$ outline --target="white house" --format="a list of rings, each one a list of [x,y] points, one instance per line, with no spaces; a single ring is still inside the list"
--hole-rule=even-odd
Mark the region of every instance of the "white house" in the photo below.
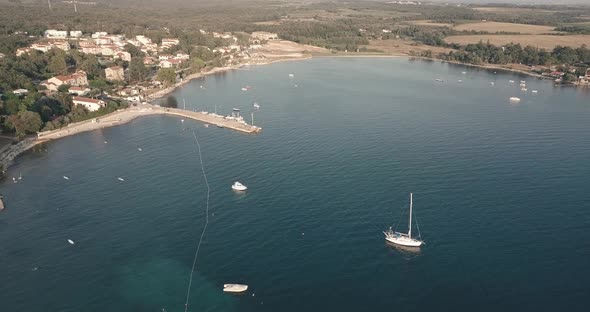
[[[90,88],[86,87],[83,87],[73,86],[69,88],[68,92],[73,95],[75,95],[82,96],[87,94],[91,91]]]
[[[26,89],[17,89],[13,91],[13,94],[19,96],[26,95],[30,92]]]
[[[107,32],[96,32],[92,34],[91,37],[93,38],[97,38],[105,36],[109,35],[108,34]]]
[[[174,56],[170,54],[161,54],[158,56],[158,60],[163,61],[161,60],[165,60],[172,59]]]
[[[180,41],[176,38],[163,38],[162,41],[161,45],[167,47],[172,47],[170,46],[178,45]]]
[[[182,52],[178,52],[175,57],[177,59],[188,60],[190,59],[190,55]]]
[[[112,81],[123,81],[124,79],[124,70],[122,67],[118,66],[111,66],[113,67],[106,68],[105,71],[105,76],[107,80]]]
[[[82,37],[82,31],[70,31],[70,33],[69,33],[71,38],[78,38]]]
[[[47,38],[60,39],[64,39],[68,37],[68,31],[62,31],[50,29],[51,30],[47,30],[44,32],[44,36]]]
[[[115,59],[120,59],[124,61],[130,62],[131,60],[131,54],[128,52],[122,51],[118,51],[114,56]]]
[[[53,91],[57,91],[59,87],[64,84],[67,84],[71,86],[83,86],[88,84],[87,79],[87,74],[83,71],[79,71],[75,73],[70,75],[62,75],[53,77],[48,80],[39,84],[45,86],[49,90]]]
[[[252,38],[260,40],[274,40],[278,39],[278,35],[275,33],[265,32],[261,32],[253,32],[251,36],[252,36]]]
[[[146,37],[142,35],[137,35],[136,38],[136,40],[140,42],[140,43],[145,45],[146,44],[150,44],[152,43],[151,39]]]
[[[73,98],[73,102],[76,106],[80,105],[84,107],[89,111],[96,111],[103,107],[107,106],[106,105],[104,101],[96,99],[95,99],[76,96],[74,97]]]

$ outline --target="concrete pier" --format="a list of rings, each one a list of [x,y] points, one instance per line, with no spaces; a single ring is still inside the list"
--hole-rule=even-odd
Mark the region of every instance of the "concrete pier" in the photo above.
[[[180,109],[159,107],[154,106],[147,109],[153,110],[153,112],[158,113],[183,117],[192,119],[222,127],[246,133],[255,134],[261,131],[262,128],[247,124],[246,122],[235,119],[229,119],[225,117],[211,113],[197,112]]]

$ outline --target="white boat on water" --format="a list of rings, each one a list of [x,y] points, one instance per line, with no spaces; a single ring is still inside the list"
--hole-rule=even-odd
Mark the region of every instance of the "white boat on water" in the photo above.
[[[461,73],[464,75],[467,73],[464,71]]]
[[[516,81],[512,80],[509,80],[510,83],[514,83]]]
[[[457,83],[462,83],[464,81],[460,80],[457,80]]]
[[[410,193],[410,199],[409,228],[408,233],[401,233],[397,231],[394,232],[390,226],[389,230],[384,232],[386,241],[395,244],[403,246],[412,247],[420,247],[424,242],[421,240],[412,237],[412,225],[413,203],[413,195],[414,194]],[[418,234],[418,238],[420,238],[420,234],[419,229],[417,224]]]
[[[247,190],[247,187],[241,183],[237,181],[232,185],[232,189],[236,191],[243,191]]]
[[[511,97],[509,98],[510,102],[520,102],[521,100],[520,98],[516,97]]]
[[[496,84],[493,82],[489,82],[491,86],[494,86]]]
[[[519,82],[522,84],[526,84],[526,81],[522,80]]]
[[[69,244],[74,245],[75,243],[73,240],[69,239],[67,240]]]
[[[244,292],[248,289],[248,285],[240,284],[224,284],[223,286],[223,290],[224,292],[239,293]]]
[[[294,74],[289,74],[289,77],[292,78],[294,77]]]
[[[260,105],[259,104],[255,102],[253,105],[254,108],[259,109],[260,109]]]
[[[538,90],[532,90],[531,92],[535,94],[538,93]]]
[[[522,91],[526,92],[528,89],[523,87],[522,89],[521,87],[521,91]]]

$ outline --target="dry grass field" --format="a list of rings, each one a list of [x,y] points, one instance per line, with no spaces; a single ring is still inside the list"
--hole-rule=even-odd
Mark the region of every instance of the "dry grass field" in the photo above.
[[[453,49],[418,44],[415,42],[410,40],[396,39],[395,40],[391,39],[392,40],[371,40],[369,45],[365,47],[372,49],[375,49],[387,54],[394,55],[409,55],[411,50],[418,53],[429,50],[431,50],[434,55],[441,53],[447,53]]]
[[[590,47],[590,35],[570,35],[566,36],[544,35],[469,35],[467,36],[450,36],[445,38],[446,43],[456,43],[462,45],[473,43],[477,43],[481,41],[485,42],[489,41],[491,44],[499,46],[513,42],[514,43],[520,43],[523,47],[528,45],[546,49],[552,49],[558,45],[564,46],[579,47],[584,44]]]
[[[428,20],[416,20],[414,21],[408,21],[407,24],[421,26],[444,27],[453,27],[453,25],[449,23],[439,23]]]
[[[553,11],[541,9],[533,8],[525,8],[505,7],[476,7],[473,9],[482,12],[494,13],[507,14],[517,14],[538,13],[552,13]]]
[[[492,33],[501,32],[506,32],[526,34],[538,34],[559,33],[554,31],[554,27],[549,26],[533,25],[511,23],[493,22],[480,22],[476,23],[469,23],[456,26],[454,29],[460,31],[484,31]]]

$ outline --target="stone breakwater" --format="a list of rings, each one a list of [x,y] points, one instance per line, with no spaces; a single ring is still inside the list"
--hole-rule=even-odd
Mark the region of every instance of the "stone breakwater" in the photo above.
[[[9,145],[0,150],[0,163],[6,169],[17,156],[23,152],[31,148],[37,144],[89,131],[120,125],[131,121],[141,116],[158,115],[171,115],[195,120],[244,133],[255,134],[260,132],[262,128],[247,124],[243,119],[229,118],[213,114],[205,114],[201,112],[196,112],[172,108],[165,108],[149,104],[142,104],[125,109],[120,110],[98,118],[70,124],[62,128],[56,130],[40,132],[37,134],[37,138],[28,138],[16,144]]]
[[[27,138],[15,144],[11,144],[6,146],[0,150],[0,164],[5,170],[15,158],[22,153],[27,150],[39,143],[36,139],[32,138]]]

